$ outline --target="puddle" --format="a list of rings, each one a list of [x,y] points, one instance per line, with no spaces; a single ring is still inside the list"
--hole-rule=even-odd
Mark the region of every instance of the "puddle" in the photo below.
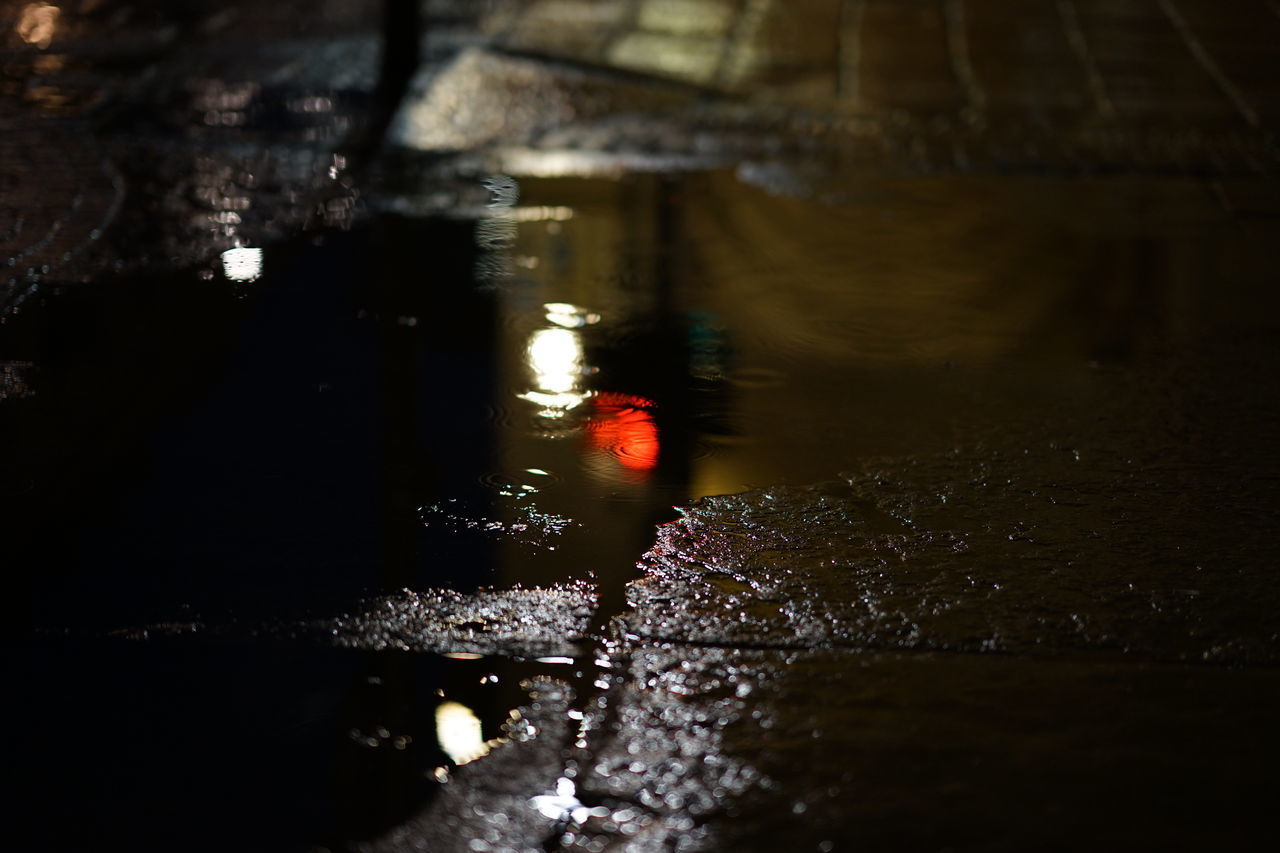
[[[548,842],[590,850],[622,837],[710,844],[702,818],[767,782],[743,735],[727,746],[722,724],[751,718],[750,691],[730,651],[673,652],[662,643],[755,648],[754,681],[783,677],[784,649],[878,649],[1069,656],[1126,650],[1159,660],[1275,663],[1268,597],[1234,608],[1260,540],[1230,533],[1229,518],[1264,520],[1267,484],[1229,485],[1277,462],[1263,437],[1274,419],[1255,391],[1275,374],[1265,348],[1276,317],[1265,246],[1275,223],[1243,230],[1199,180],[938,177],[880,178],[837,169],[821,175],[823,193],[744,180],[735,170],[600,177],[528,177],[479,172],[427,187],[389,170],[367,217],[321,236],[227,249],[213,270],[130,276],[67,292],[11,319],[0,352],[4,441],[33,455],[4,461],[3,509],[15,523],[9,553],[24,572],[30,624],[45,636],[73,627],[79,640],[30,649],[27,665],[79,659],[94,632],[157,625],[154,633],[99,651],[148,702],[165,703],[180,683],[190,729],[132,699],[93,712],[90,793],[49,806],[74,812],[123,779],[130,801],[166,802],[173,738],[202,738],[197,793],[243,775],[216,747],[233,737],[237,760],[288,747],[279,767],[221,805],[244,810],[251,794],[272,797],[273,814],[242,824],[290,849],[301,839],[380,839],[372,849],[402,849],[477,815]],[[544,683],[550,728],[528,752],[489,743],[512,734],[511,709],[532,704],[524,682]],[[635,678],[624,685],[583,665],[615,628],[627,645],[612,659]],[[68,747],[29,746],[22,767],[58,766],[57,777],[88,771]],[[52,692],[33,713],[77,725],[74,689],[49,685],[55,665],[37,681]],[[90,824],[118,837],[139,825],[105,802]],[[282,681],[253,659],[255,631],[277,667],[301,666]],[[188,800],[166,824],[178,833],[198,823]],[[1226,551],[1220,569],[1197,562],[1205,547]],[[257,707],[292,708],[259,725]],[[99,674],[95,690],[119,693],[118,684]],[[607,734],[621,713],[626,737]]]
[[[332,848],[381,835],[432,802],[456,768],[494,749],[538,739],[530,692],[549,677],[566,686],[591,677],[590,667],[569,660],[525,661],[500,656],[412,654],[330,649],[277,642],[186,638],[93,642],[49,640],[12,646],[5,653],[6,671],[23,682],[26,698],[5,717],[15,728],[34,733],[10,753],[15,766],[34,769],[59,796],[34,798],[17,837],[35,848],[74,849],[104,835],[143,849],[159,849],[214,813],[221,817],[203,831],[201,845],[267,849]],[[92,802],[76,793],[93,791]]]
[[[960,849],[1071,847],[1250,849],[1270,828],[1280,604],[1275,581],[1277,311],[1274,2],[1220,12],[1201,0],[1130,3],[778,3],[765,0],[424,0],[417,50],[391,36],[381,81],[377,4],[67,2],[0,7],[0,550],[6,571],[9,771],[21,784],[6,839],[14,849],[488,851]],[[417,55],[423,61],[393,120],[386,85]]]

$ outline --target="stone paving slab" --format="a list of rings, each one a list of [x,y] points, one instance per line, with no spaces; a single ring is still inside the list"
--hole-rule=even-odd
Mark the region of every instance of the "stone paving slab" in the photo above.
[[[1264,519],[1269,502],[1230,504],[1231,484],[1207,485],[1201,471],[1148,465],[1094,451],[1063,448],[1020,455],[988,454],[886,464],[838,484],[807,489],[780,488],[703,500],[662,531],[643,563],[647,577],[631,585],[622,631],[636,640],[795,647],[923,648],[1052,656],[1116,653],[1136,658],[1276,664],[1278,593],[1269,576],[1273,546]],[[1075,464],[1077,452],[1094,455],[1087,464]]]
[[[1274,57],[1262,46],[1280,34],[1280,15],[1263,0],[1240,3],[1228,16],[1206,0],[1036,0],[809,0],[788,4],[755,0],[630,0],[593,4],[546,0],[531,0],[506,6],[500,43],[695,82],[757,99],[836,102],[861,112],[904,110],[928,114],[963,113],[971,121],[1014,109],[1038,120],[1103,119],[1129,121],[1246,123],[1257,127],[1274,113]]]
[[[756,649],[627,643],[610,653],[600,696],[587,704],[579,731],[566,729],[562,691],[533,686],[533,705],[519,709],[513,742],[497,746],[490,758],[456,771],[436,802],[369,850],[556,850],[591,851],[794,850],[798,851],[938,849],[966,850],[1199,849],[1221,845],[1241,850],[1266,850],[1272,767],[1280,750],[1271,722],[1280,694],[1273,672],[1205,666],[1158,666],[949,654],[864,653],[846,649]]]
[[[985,656],[861,654],[844,650],[751,650],[639,644],[616,658],[620,672],[607,693],[610,713],[594,717],[576,784],[582,800],[651,814],[654,826],[665,826],[667,849],[848,850],[1202,849],[1220,846],[1253,851],[1268,836],[1268,801],[1275,791],[1269,769],[1280,754],[1270,720],[1280,696],[1272,671],[1235,671],[1211,667],[1140,667]],[[573,827],[564,850],[658,850],[620,835],[604,818]]]
[[[1204,127],[1187,123],[1148,127],[1113,123],[1048,126],[1025,117],[1007,117],[976,125],[956,117],[928,118],[894,111],[851,116],[828,105],[806,106],[749,103],[673,90],[661,80],[639,81],[597,69],[558,65],[535,57],[506,55],[476,48],[445,67],[424,73],[413,87],[418,94],[404,107],[392,138],[399,147],[440,156],[452,154],[521,175],[616,174],[631,170],[726,168],[742,162],[807,163],[880,174],[1121,175],[1191,176],[1234,180],[1274,176],[1280,169],[1280,151],[1271,137],[1247,127]]]
[[[1276,457],[1266,445],[1270,416],[1248,389],[1270,385],[1276,366],[1257,352],[1258,336],[1241,333],[1235,342],[1188,348],[1177,356],[1101,383],[1101,390],[1050,408],[1047,423],[991,425],[977,444],[930,456],[867,460],[838,481],[806,487],[777,487],[703,499],[659,531],[657,542],[640,563],[646,576],[630,585],[620,631],[635,641],[783,647],[843,646],[873,649],[913,648],[1062,657],[1121,655],[1129,659],[1273,665],[1280,661],[1280,590],[1269,573],[1277,557],[1273,533]],[[1213,379],[1227,373],[1243,383],[1233,390]]]
[[[951,2],[743,3],[729,15],[726,4],[687,2],[679,13],[645,3],[593,4],[590,16],[573,3],[509,3],[494,18],[491,41],[421,73],[394,136],[402,147],[439,153],[492,146],[548,152],[536,175],[572,159],[612,154],[616,168],[631,168],[646,155],[667,167],[673,159],[727,165],[748,158],[805,158],[915,173],[1273,175],[1280,150],[1265,118],[1271,58],[1246,44],[1236,53],[1224,40],[1221,22],[1213,29],[1212,49],[1233,61],[1221,66],[1190,27],[1205,14],[1182,16],[1179,7],[1149,3],[1127,16],[1064,3]],[[1111,70],[1110,56],[1135,60]],[[1222,70],[1229,66],[1241,77],[1238,85]]]

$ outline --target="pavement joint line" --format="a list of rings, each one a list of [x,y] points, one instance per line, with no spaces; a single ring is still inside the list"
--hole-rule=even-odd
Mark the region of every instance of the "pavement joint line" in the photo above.
[[[1186,670],[1280,671],[1280,662],[1246,662],[1234,661],[1174,660],[1158,658],[1130,658],[1122,653],[1085,655],[1045,656],[1010,650],[980,651],[938,648],[910,648],[857,645],[834,642],[814,644],[776,644],[756,642],[737,643],[664,637],[641,637],[628,633],[620,639],[631,655],[639,647],[661,645],[732,651],[795,652],[841,652],[859,655],[887,654],[908,657],[940,656],[998,660],[1017,660],[1038,664],[1092,664],[1137,667],[1163,667]]]
[[[1196,35],[1188,22],[1172,0],[1158,0],[1159,6],[1179,34],[1190,52],[1204,71],[1214,82],[1248,124],[1256,128],[1261,128],[1261,123],[1257,112],[1248,102],[1243,94],[1212,57],[1203,43]]]
[[[1116,110],[1107,90],[1107,86],[1080,23],[1078,13],[1073,0],[1057,0],[1056,6],[1064,28],[1064,33],[1070,47],[1083,67],[1091,95],[1099,114],[1105,118],[1114,118]]]

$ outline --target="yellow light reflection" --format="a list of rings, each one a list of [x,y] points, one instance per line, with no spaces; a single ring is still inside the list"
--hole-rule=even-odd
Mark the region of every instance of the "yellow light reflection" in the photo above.
[[[527,363],[533,375],[535,388],[519,397],[544,407],[542,414],[549,417],[558,417],[582,403],[586,398],[580,387],[585,370],[583,349],[578,331],[564,328],[544,328],[534,332],[526,349]]]
[[[557,393],[563,393],[576,390],[583,371],[583,351],[579,337],[574,331],[560,328],[539,329],[532,335],[528,348],[529,364],[534,373],[539,390]]]
[[[438,705],[435,713],[437,733],[437,739],[441,748],[455,764],[461,766],[486,755],[490,750],[490,745],[483,739],[481,722],[471,709],[460,703],[448,701]]]
[[[734,11],[729,4],[715,0],[646,0],[639,11],[638,24],[641,29],[688,35],[725,35],[733,21]]]
[[[41,49],[47,49],[52,41],[61,11],[58,7],[45,3],[31,3],[22,9],[15,30],[22,40]]]
[[[615,65],[701,83],[711,83],[720,61],[719,46],[708,39],[642,31],[626,34],[610,48],[609,58]]]
[[[573,218],[574,212],[571,208],[560,206],[528,206],[524,207],[516,207],[511,209],[512,218],[520,222],[531,222],[548,221],[563,222]]]

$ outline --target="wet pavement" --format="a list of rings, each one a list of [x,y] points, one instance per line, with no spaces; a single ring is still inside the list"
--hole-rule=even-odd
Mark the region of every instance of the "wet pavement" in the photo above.
[[[379,4],[340,0],[310,4],[0,2],[0,402],[0,509],[11,611],[4,644],[10,849],[487,851],[1269,849],[1276,792],[1280,585],[1276,580],[1278,309],[1272,248],[1279,234],[1280,11],[1273,2],[912,0],[506,0],[421,3],[413,79],[389,83]]]

